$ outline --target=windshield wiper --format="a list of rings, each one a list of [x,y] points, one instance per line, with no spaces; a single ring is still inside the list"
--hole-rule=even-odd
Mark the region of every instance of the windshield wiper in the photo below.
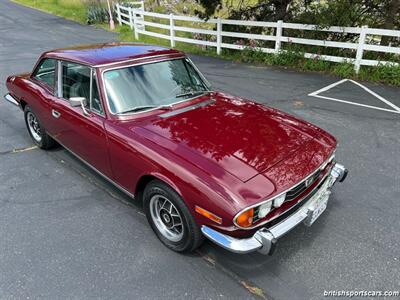
[[[165,105],[160,105],[158,106],[152,105],[138,106],[128,110],[121,112],[117,113],[120,114],[125,114],[129,113],[136,112],[148,109],[154,109],[171,110],[173,109],[173,105],[171,104],[163,104]],[[203,90],[199,91],[191,91],[184,93],[176,95],[175,96],[176,98],[180,98],[190,96],[194,96],[199,95],[205,93],[210,93],[213,91],[207,90]]]
[[[135,107],[131,109],[118,113],[119,114],[125,114],[129,113],[136,112],[148,109],[153,109],[153,108],[157,109],[168,110],[172,110],[172,105],[166,104],[168,105],[164,105],[154,106],[155,105],[141,106]]]
[[[193,96],[202,94],[203,93],[207,93],[211,91],[206,90],[202,90],[200,91],[191,91],[184,93],[178,94],[174,97],[179,98],[189,96]]]

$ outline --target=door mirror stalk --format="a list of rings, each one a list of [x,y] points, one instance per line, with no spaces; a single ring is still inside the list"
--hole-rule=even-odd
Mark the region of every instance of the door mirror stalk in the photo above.
[[[72,107],[79,107],[79,105],[82,109],[83,113],[85,116],[89,116],[90,115],[88,111],[85,106],[87,101],[85,97],[71,97],[70,99],[69,97],[69,102]]]

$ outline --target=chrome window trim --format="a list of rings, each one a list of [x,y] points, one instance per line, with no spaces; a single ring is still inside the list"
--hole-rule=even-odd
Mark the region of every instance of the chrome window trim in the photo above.
[[[170,60],[184,59],[188,59],[187,58],[186,56],[182,56],[178,57],[174,57],[172,58],[170,57],[163,59],[155,61],[146,62],[138,63],[134,63],[127,65],[119,66],[111,68],[108,68],[101,71],[102,83],[102,87],[103,93],[106,101],[107,108],[110,114],[116,116],[130,116],[150,112],[156,110],[160,110],[157,107],[143,111],[129,113],[123,114],[117,113],[113,113],[110,108],[109,101],[105,85],[104,74],[104,73],[108,71],[126,68],[136,66],[142,65],[162,62]],[[195,96],[190,98],[179,101],[169,104],[170,106],[178,104],[192,100],[200,96]],[[196,69],[197,72],[199,72],[200,78],[202,80],[204,76]],[[208,86],[206,82],[203,82],[208,90],[209,92],[209,84]]]
[[[98,93],[99,97],[100,96],[98,82],[96,72],[97,71],[93,68],[91,68],[90,81],[90,108],[89,110],[94,113],[100,116],[105,117],[104,108],[100,98],[100,102],[101,108],[103,112],[102,112],[98,110],[94,109],[92,104],[93,102],[93,81],[96,80],[96,86]]]
[[[189,63],[195,70],[196,71],[198,72],[202,80],[203,80],[205,84],[208,89],[211,89],[211,85],[209,81],[206,78],[200,71],[198,68],[189,57],[185,57]]]
[[[255,228],[266,224],[270,222],[278,217],[283,214],[280,214],[271,219],[266,220],[257,224],[253,226],[247,227],[243,227],[237,224],[236,220],[237,220],[238,216],[244,212],[245,211],[259,206],[270,201],[272,201],[276,198],[286,193],[290,190],[294,188],[302,183],[315,174],[325,163],[333,160],[335,156],[335,154],[336,148],[329,157],[329,158],[322,163],[310,174],[304,178],[299,182],[295,184],[289,188],[274,196],[260,202],[247,207],[241,210],[234,216],[233,221],[234,225],[239,228],[245,230],[250,230]],[[330,173],[326,173],[322,179],[322,180],[326,178],[329,174]],[[301,202],[304,198],[308,196],[307,195],[301,199],[299,202]]]
[[[93,68],[90,68],[90,74],[89,79],[90,77],[89,90],[89,110],[92,110],[93,90],[92,92],[93,84],[93,70],[94,72]]]
[[[103,104],[101,100],[101,98],[99,99],[102,110],[102,112],[92,109],[92,87],[91,87],[90,92],[91,94],[90,107],[90,111],[93,113],[97,114],[97,115],[105,118],[105,112]],[[93,85],[92,79],[95,80],[96,80],[96,85],[99,97],[100,97],[101,97],[99,92],[100,92],[95,68],[91,68],[91,80],[90,84]]]
[[[51,90],[51,95],[54,96],[57,91],[56,89],[57,79],[58,74],[57,73],[58,60],[56,58],[50,57],[42,57],[37,63],[34,68],[30,76],[29,75],[30,79],[35,81],[41,85],[46,87],[50,92]],[[55,62],[55,64],[54,69],[55,67],[54,74],[54,84],[55,85],[51,86],[44,81],[36,77],[36,74],[41,66],[45,60],[54,60]]]
[[[103,107],[103,113],[100,113],[100,112],[96,110],[92,110],[91,106],[92,98],[92,87],[93,83],[92,80],[97,76],[95,75],[96,71],[95,68],[89,65],[88,65],[70,60],[60,59],[57,64],[58,72],[57,70],[57,75],[59,80],[57,82],[57,98],[64,101],[68,101],[70,100],[63,97],[62,82],[62,66],[63,62],[79,65],[86,67],[90,69],[90,89],[89,93],[90,95],[89,104],[89,108],[88,110],[93,113],[104,118],[105,118],[105,114],[104,109]],[[97,83],[97,88],[99,93],[99,87]]]
[[[163,54],[150,56],[136,58],[119,61],[110,63],[94,65],[91,67],[97,68],[101,68],[115,65],[119,64],[123,64],[137,61],[141,60],[145,60],[155,58],[168,56],[175,55],[181,55],[181,57],[184,57],[184,55],[180,53],[171,53],[167,54]]]
[[[61,60],[57,60],[57,93],[56,97],[63,99],[62,96],[62,65]]]

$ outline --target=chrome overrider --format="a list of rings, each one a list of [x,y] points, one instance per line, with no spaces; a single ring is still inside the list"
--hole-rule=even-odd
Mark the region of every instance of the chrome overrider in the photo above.
[[[201,229],[205,237],[220,246],[232,252],[242,254],[258,251],[263,254],[272,254],[275,248],[277,241],[277,239],[284,235],[303,221],[306,225],[310,226],[310,219],[315,207],[315,205],[321,195],[318,191],[314,196],[309,199],[300,209],[279,223],[269,228],[261,228],[250,238],[239,239],[221,233],[207,226],[203,225]],[[323,192],[325,197],[329,197],[331,187],[333,186],[336,181],[343,182],[347,175],[348,171],[342,164],[335,163],[327,179],[319,189],[319,191]]]

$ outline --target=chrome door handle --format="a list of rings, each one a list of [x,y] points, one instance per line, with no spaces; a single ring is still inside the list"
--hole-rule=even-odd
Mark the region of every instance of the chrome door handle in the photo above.
[[[59,118],[61,115],[59,112],[53,109],[52,110],[52,116],[56,118]]]

